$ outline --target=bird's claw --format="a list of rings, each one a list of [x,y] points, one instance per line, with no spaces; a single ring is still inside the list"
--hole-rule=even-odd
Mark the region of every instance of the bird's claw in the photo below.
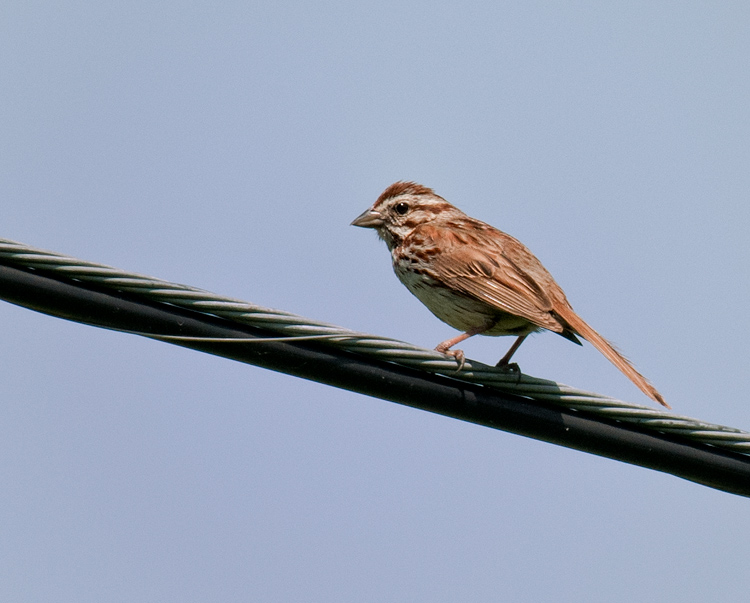
[[[502,372],[507,373],[512,375],[516,375],[516,384],[520,383],[522,377],[522,373],[520,368],[517,363],[509,363],[507,362],[503,363],[502,361],[497,363],[496,368]]]
[[[465,353],[461,350],[443,350],[437,349],[435,350],[447,356],[455,359],[458,365],[456,372],[460,372],[464,368],[465,362]]]
[[[518,364],[514,362],[515,363],[502,363],[502,361],[496,364],[496,368],[497,368],[504,372],[515,373],[521,374],[521,370]]]

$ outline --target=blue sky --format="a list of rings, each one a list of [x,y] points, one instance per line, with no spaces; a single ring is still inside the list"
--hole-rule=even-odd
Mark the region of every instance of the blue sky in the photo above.
[[[350,224],[395,179],[416,179],[472,215],[520,238],[546,264],[583,318],[623,350],[680,414],[750,430],[747,392],[750,192],[750,10],[744,3],[654,2],[319,3],[9,2],[0,12],[0,190],[4,238],[210,290],[318,319],[431,347],[453,335],[396,281],[383,242]],[[735,600],[750,589],[747,500],[650,471],[131,336],[92,329],[0,303],[4,355],[0,376],[0,596],[5,600],[44,601],[670,601]],[[548,333],[527,341],[515,357],[527,373],[641,403],[649,402],[589,344],[581,348]],[[503,355],[509,339],[474,338],[462,346],[469,357],[489,363]]]

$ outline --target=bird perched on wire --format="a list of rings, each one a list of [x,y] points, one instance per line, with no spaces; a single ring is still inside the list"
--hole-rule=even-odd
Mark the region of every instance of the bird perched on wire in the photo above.
[[[518,337],[497,366],[508,366],[512,356],[529,334],[545,329],[556,333],[580,345],[579,336],[591,343],[649,397],[665,407],[669,407],[657,390],[634,367],[623,355],[575,313],[562,290],[538,259],[517,239],[485,223],[470,217],[425,186],[412,182],[396,182],[387,188],[371,207],[353,221],[352,225],[374,229],[390,250],[394,271],[401,282],[441,320],[463,333],[439,344],[435,351],[454,357],[462,368],[465,353],[452,347],[474,335],[514,335]]]

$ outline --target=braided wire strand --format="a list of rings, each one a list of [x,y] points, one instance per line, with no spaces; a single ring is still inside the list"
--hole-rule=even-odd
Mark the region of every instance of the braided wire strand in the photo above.
[[[634,424],[650,430],[671,434],[697,442],[750,455],[750,433],[734,428],[708,423],[655,408],[632,404],[607,396],[577,389],[567,385],[518,373],[511,373],[468,359],[459,372],[455,360],[437,352],[385,337],[352,331],[339,326],[311,320],[288,312],[267,308],[236,299],[217,295],[201,289],[142,275],[36,248],[0,238],[0,259],[24,267],[44,270],[68,279],[89,283],[138,296],[149,301],[165,303],[274,332],[285,338],[305,340],[317,339],[323,344],[412,368],[494,388],[501,391],[584,411],[603,418]]]

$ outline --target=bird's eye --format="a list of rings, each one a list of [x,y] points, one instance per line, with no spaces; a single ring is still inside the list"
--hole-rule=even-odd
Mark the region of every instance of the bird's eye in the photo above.
[[[400,203],[396,204],[394,208],[396,212],[400,215],[404,215],[408,212],[409,208],[409,207],[408,203],[404,202],[398,202]]]

